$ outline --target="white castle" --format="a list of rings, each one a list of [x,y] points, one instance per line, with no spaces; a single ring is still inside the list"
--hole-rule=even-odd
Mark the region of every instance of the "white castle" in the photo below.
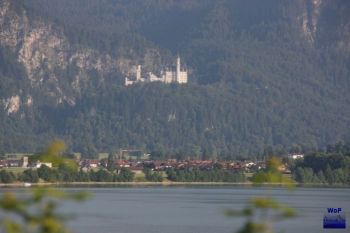
[[[127,77],[125,79],[125,86],[132,85],[136,83],[143,82],[162,82],[167,84],[172,83],[186,84],[188,81],[188,73],[186,69],[182,69],[181,66],[181,62],[180,57],[177,57],[176,68],[175,70],[170,68],[165,69],[167,70],[162,70],[159,77],[152,73],[153,72],[148,72],[146,76],[142,78],[142,69],[141,65],[138,65],[136,69],[136,79],[135,81],[131,80]]]

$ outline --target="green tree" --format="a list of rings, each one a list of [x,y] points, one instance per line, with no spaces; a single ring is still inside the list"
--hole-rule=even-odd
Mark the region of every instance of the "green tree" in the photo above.
[[[330,184],[334,184],[335,182],[335,177],[333,172],[330,166],[329,165],[328,163],[327,166],[325,170],[325,173],[324,173],[328,183]]]
[[[15,181],[16,179],[15,175],[11,172],[7,172],[6,170],[2,169],[0,171],[0,182],[3,183],[11,183]]]
[[[5,159],[5,155],[4,151],[0,148],[0,160],[4,160]]]
[[[39,178],[37,170],[29,169],[25,170],[20,176],[20,180],[24,182],[37,183],[39,180]]]
[[[131,171],[129,170],[131,169],[126,168],[122,167],[124,168],[121,168],[119,173],[115,180],[115,181],[124,182],[129,182],[133,181],[134,177],[135,174]]]
[[[162,174],[159,172],[155,172],[148,168],[145,168],[143,171],[143,172],[145,175],[146,180],[152,182],[162,182],[163,180]]]
[[[313,183],[315,179],[313,171],[311,168],[306,168],[298,167],[296,170],[294,177],[297,182],[304,183]]]
[[[282,164],[281,163],[281,159],[280,159],[276,157],[272,157],[267,160],[266,167],[266,169],[259,171],[252,176],[250,180],[255,184],[268,183],[272,183],[291,184],[292,182],[293,181],[289,178],[284,176],[283,175],[279,170]]]
[[[43,179],[45,181],[50,182],[54,182],[58,181],[60,177],[59,176],[58,171],[54,169],[52,169],[45,165],[42,165],[41,167],[37,169],[38,174],[39,178]]]
[[[78,172],[75,166],[73,166],[73,167],[67,164],[63,163],[61,164],[60,164],[57,170],[59,175],[60,180],[64,181],[65,182],[72,182],[76,181],[77,174]]]
[[[116,170],[116,166],[115,161],[116,163],[115,154],[114,156],[111,152],[108,156],[107,163],[107,170],[111,172],[112,172]]]
[[[80,170],[78,174],[77,173],[76,181],[81,182],[89,182],[90,180],[90,178],[89,173],[85,172],[81,170]]]
[[[94,177],[94,181],[101,182],[112,182],[113,180],[113,174],[108,171],[104,169],[100,169],[94,174],[93,179]]]
[[[324,171],[319,171],[317,174],[318,179],[321,184],[326,184],[327,182],[326,178],[323,172]]]

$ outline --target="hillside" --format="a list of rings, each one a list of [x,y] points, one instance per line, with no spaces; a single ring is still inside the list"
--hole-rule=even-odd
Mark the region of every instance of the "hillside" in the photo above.
[[[268,148],[280,151],[301,147],[305,149],[321,147],[339,140],[350,140],[348,128],[350,124],[350,18],[348,14],[350,7],[349,1],[311,0],[286,1],[278,0],[257,1],[231,0],[214,1],[210,0],[121,1],[69,0],[38,0],[20,1],[0,0],[0,95],[2,106],[0,110],[0,149],[7,152],[36,151],[51,138],[58,137],[67,140],[72,151],[80,151],[91,157],[98,151],[112,151],[121,148],[142,148],[148,151],[161,152],[162,156],[224,157],[251,156],[261,155]],[[134,65],[142,64],[145,70],[155,72],[171,62],[178,53],[182,56],[190,72],[190,84],[185,86],[157,84],[137,85],[125,88],[122,84],[124,77],[132,72]]]

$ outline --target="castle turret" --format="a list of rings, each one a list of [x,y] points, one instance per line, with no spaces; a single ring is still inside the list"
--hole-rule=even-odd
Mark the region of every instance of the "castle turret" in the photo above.
[[[181,67],[181,61],[179,56],[177,57],[176,72],[176,78],[175,82],[180,83],[180,84],[187,83],[188,79],[188,77],[187,70],[185,69],[182,70]]]
[[[136,79],[137,81],[141,80],[141,68],[142,70],[141,65],[138,65],[137,68],[136,75]]]
[[[179,56],[177,57],[176,70],[176,82],[179,82],[180,78],[181,66],[181,61]]]

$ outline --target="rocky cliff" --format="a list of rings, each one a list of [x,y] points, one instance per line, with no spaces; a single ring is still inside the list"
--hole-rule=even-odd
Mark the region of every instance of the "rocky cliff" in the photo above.
[[[309,43],[313,45],[317,44],[319,46],[330,46],[336,49],[338,52],[350,54],[350,16],[349,12],[350,8],[350,2],[345,0],[336,1],[328,0],[300,0],[290,3],[297,6],[296,11],[291,15],[297,20],[299,28]]]
[[[16,58],[19,63],[24,66],[26,76],[34,92],[40,92],[39,97],[50,99],[52,103],[58,104],[65,103],[74,106],[76,102],[76,97],[85,91],[85,87],[93,83],[97,85],[103,85],[108,78],[108,82],[118,82],[117,75],[128,72],[128,60],[120,58],[114,57],[106,53],[101,53],[92,48],[72,45],[60,26],[49,21],[36,17],[28,16],[26,9],[20,6],[16,6],[12,0],[2,0],[0,3],[0,46],[9,48]],[[20,109],[22,105],[29,106],[36,102],[35,98],[31,95],[22,97],[19,90],[10,96],[1,96],[3,105],[8,114],[14,114]]]

